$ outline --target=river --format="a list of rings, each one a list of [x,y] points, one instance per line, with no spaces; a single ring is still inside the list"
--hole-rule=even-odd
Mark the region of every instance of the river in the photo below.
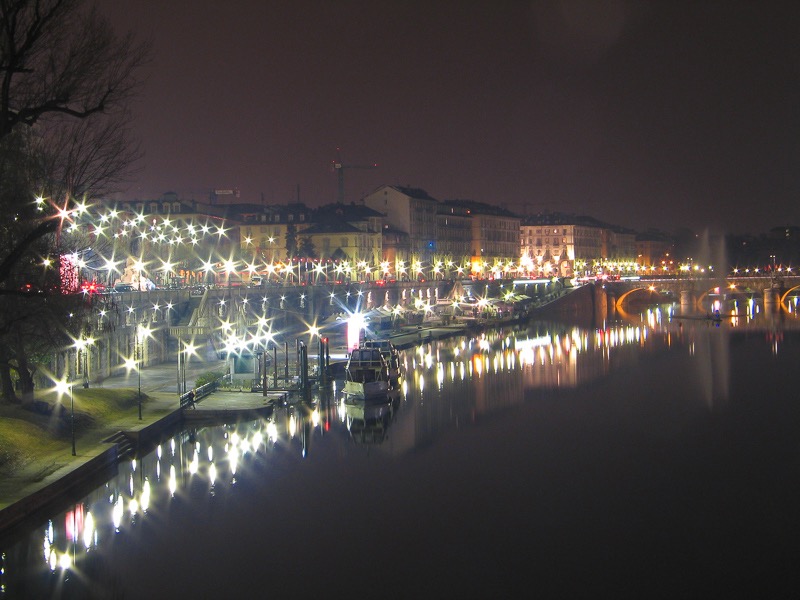
[[[402,352],[406,373],[401,389],[392,396],[365,404],[345,405],[337,391],[308,403],[276,407],[269,419],[175,431],[134,461],[123,462],[104,484],[50,516],[38,518],[11,538],[1,540],[0,598],[341,597],[419,598],[558,597],[780,597],[797,589],[800,542],[800,462],[798,380],[800,333],[796,313],[770,314],[763,310],[717,323],[703,318],[670,318],[670,307],[652,308],[599,329],[584,329],[561,323],[531,322],[525,327],[427,344]]]

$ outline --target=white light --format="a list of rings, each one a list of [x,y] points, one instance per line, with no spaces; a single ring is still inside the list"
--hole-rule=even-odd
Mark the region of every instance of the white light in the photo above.
[[[121,497],[118,497],[114,505],[112,512],[112,519],[115,529],[119,529],[124,511]]]
[[[151,494],[151,488],[149,480],[146,477],[143,487],[141,498],[141,503],[142,509],[145,513],[148,510],[150,502]]]
[[[84,520],[83,539],[84,547],[88,549],[91,545],[94,532],[94,522],[93,517],[91,512],[87,512]]]

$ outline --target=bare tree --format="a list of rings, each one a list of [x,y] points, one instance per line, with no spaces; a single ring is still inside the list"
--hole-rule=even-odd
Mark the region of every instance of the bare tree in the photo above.
[[[138,153],[130,144],[125,125],[127,104],[140,83],[138,73],[149,57],[149,45],[135,42],[131,33],[120,38],[87,0],[0,0],[0,144],[19,127],[32,127],[38,143],[29,143],[28,148],[36,152],[41,164],[40,181],[30,181],[32,190],[17,198],[18,209],[14,214],[32,225],[0,259],[0,283],[5,283],[14,267],[37,240],[58,230],[62,221],[57,213],[24,215],[35,191],[58,199],[61,209],[70,209],[75,198],[89,192],[109,191],[111,185],[120,181]]]
[[[148,55],[147,46],[136,42],[131,33],[119,39],[97,11],[84,0],[0,0],[0,72],[3,78],[0,93],[0,138],[8,134],[19,124],[32,125],[47,114],[61,114],[82,119],[125,103],[139,83],[136,73]]]
[[[149,57],[149,45],[137,43],[130,34],[120,38],[87,0],[0,0],[0,388],[6,398],[15,400],[11,372],[15,373],[24,398],[32,394],[33,375],[42,359],[82,331],[86,305],[77,297],[50,293],[59,289],[57,268],[43,269],[45,258],[58,267],[57,257],[64,252],[61,228],[78,200],[113,191],[129,176],[139,154],[138,146],[130,141],[128,103],[140,82],[137,74]],[[49,198],[48,204],[34,203],[36,195]]]

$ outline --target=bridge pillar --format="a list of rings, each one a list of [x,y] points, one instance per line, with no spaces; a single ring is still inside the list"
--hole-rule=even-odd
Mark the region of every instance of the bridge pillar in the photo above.
[[[781,288],[774,286],[772,286],[763,290],[764,304],[766,312],[774,312],[778,310],[780,306]]]
[[[681,309],[685,311],[691,311],[694,309],[696,302],[696,298],[694,294],[693,290],[680,290],[680,301]]]
[[[593,294],[594,316],[595,323],[604,323],[607,318],[610,304],[607,292],[602,285],[596,284],[593,287]]]
[[[618,306],[617,304],[618,300],[617,296],[613,292],[606,290],[607,306],[607,316],[610,318],[614,318],[617,316]]]

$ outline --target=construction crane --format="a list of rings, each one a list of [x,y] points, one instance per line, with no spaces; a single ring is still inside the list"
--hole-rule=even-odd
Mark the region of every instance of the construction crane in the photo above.
[[[347,169],[374,169],[378,167],[377,163],[366,165],[348,165],[344,164],[341,158],[341,154],[340,149],[337,148],[337,159],[332,162],[332,170],[336,171],[338,176],[338,194],[337,201],[340,205],[344,203],[344,171]]]

